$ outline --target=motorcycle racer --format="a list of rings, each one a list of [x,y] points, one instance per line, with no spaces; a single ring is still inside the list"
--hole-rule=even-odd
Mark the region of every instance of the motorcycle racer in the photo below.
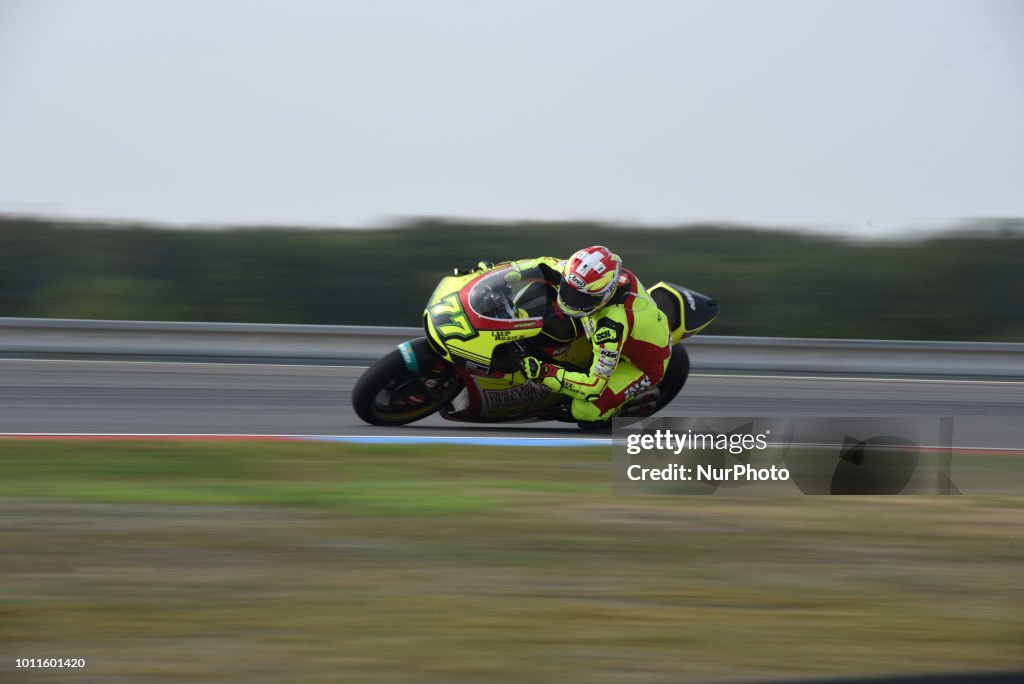
[[[656,386],[664,375],[671,355],[670,323],[635,275],[623,266],[620,258],[604,246],[591,246],[578,251],[565,261],[557,263],[561,277],[558,287],[557,306],[564,314],[579,319],[593,347],[593,359],[588,372],[575,372],[533,356],[523,358],[520,364],[526,377],[556,392],[572,397],[570,409],[572,418],[581,423],[601,423],[616,415],[624,404]]]

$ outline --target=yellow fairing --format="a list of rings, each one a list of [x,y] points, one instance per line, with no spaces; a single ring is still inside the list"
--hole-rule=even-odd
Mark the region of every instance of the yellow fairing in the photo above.
[[[424,314],[424,327],[436,351],[449,362],[471,372],[463,378],[477,390],[470,395],[480,402],[478,408],[480,417],[513,417],[522,414],[524,408],[542,409],[565,400],[559,395],[550,393],[543,385],[528,380],[505,353],[497,356],[495,351],[508,343],[544,335],[544,346],[550,349],[554,359],[560,363],[589,368],[592,362],[592,346],[574,324],[563,330],[550,327],[546,332],[544,315],[550,308],[550,280],[545,280],[540,264],[551,268],[556,259],[543,258],[500,264],[490,269],[444,278],[431,296]],[[480,329],[492,327],[502,328],[498,330]]]
[[[660,307],[668,313],[671,326],[671,343],[674,344],[703,330],[717,315],[717,305],[705,298],[710,303],[712,307],[698,315],[694,301],[688,301],[683,293],[677,287],[665,282],[659,282],[648,290]],[[704,297],[694,292],[691,297],[695,294],[700,297]],[[668,302],[672,306],[665,306]]]
[[[651,288],[652,292],[660,288],[678,302],[679,310],[682,314],[685,305],[682,295],[674,289],[666,286],[660,282]],[[685,317],[681,315],[678,323],[671,331],[671,342],[673,345],[681,341],[685,333]]]
[[[428,336],[434,344],[435,350],[443,354],[444,359],[452,363],[453,360],[445,345],[441,334],[431,317],[430,313],[432,309],[444,304],[446,299],[451,295],[457,295],[462,288],[478,274],[473,273],[462,276],[448,276],[441,280],[431,297],[424,313],[424,326]],[[445,329],[444,333],[449,332]]]
[[[474,375],[468,380],[474,383],[479,394],[481,403],[480,417],[487,418],[513,417],[522,415],[524,408],[541,410],[554,406],[565,399],[562,395],[552,392],[539,383],[532,383],[519,371],[496,377]],[[584,337],[575,340],[563,351],[555,355],[555,359],[564,363],[571,363],[583,367],[589,366],[591,361],[591,343]]]
[[[548,298],[544,278],[538,266],[540,259],[506,262],[490,268],[444,278],[432,294],[424,313],[424,327],[436,350],[448,361],[457,365],[490,368],[495,349],[503,344],[527,339],[539,335],[543,329],[545,308]],[[466,311],[467,301],[472,310]]]

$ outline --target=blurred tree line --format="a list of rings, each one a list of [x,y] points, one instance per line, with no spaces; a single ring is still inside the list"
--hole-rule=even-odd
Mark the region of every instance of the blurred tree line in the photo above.
[[[863,242],[750,229],[698,226],[676,229],[654,229],[578,223],[480,223],[424,220],[387,230],[220,229],[190,230],[0,216],[0,316],[418,326],[423,307],[436,282],[455,266],[544,255],[566,256],[584,245],[603,244],[617,252],[646,285],[665,279],[718,298],[723,313],[709,330],[712,334],[946,340],[1024,340],[1024,221],[989,222],[973,229],[919,240]]]

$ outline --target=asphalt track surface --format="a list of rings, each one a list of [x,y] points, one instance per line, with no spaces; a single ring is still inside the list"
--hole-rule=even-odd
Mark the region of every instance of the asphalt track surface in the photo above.
[[[434,416],[407,427],[385,428],[363,424],[353,413],[350,403],[351,389],[364,368],[356,366],[295,365],[130,361],[0,359],[0,433],[307,435],[430,437],[510,437],[579,438],[585,434],[574,426],[552,422],[486,426],[449,422]],[[708,374],[694,373],[678,398],[659,415],[672,416],[955,416],[954,447],[986,449],[1024,449],[1024,381]]]

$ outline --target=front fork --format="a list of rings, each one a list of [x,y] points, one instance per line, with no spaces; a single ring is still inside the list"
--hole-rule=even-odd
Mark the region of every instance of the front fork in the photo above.
[[[410,372],[418,374],[421,381],[424,396],[417,397],[424,402],[446,403],[452,399],[458,391],[457,387],[461,382],[455,369],[436,354],[425,337],[401,343],[398,348],[406,367]]]

